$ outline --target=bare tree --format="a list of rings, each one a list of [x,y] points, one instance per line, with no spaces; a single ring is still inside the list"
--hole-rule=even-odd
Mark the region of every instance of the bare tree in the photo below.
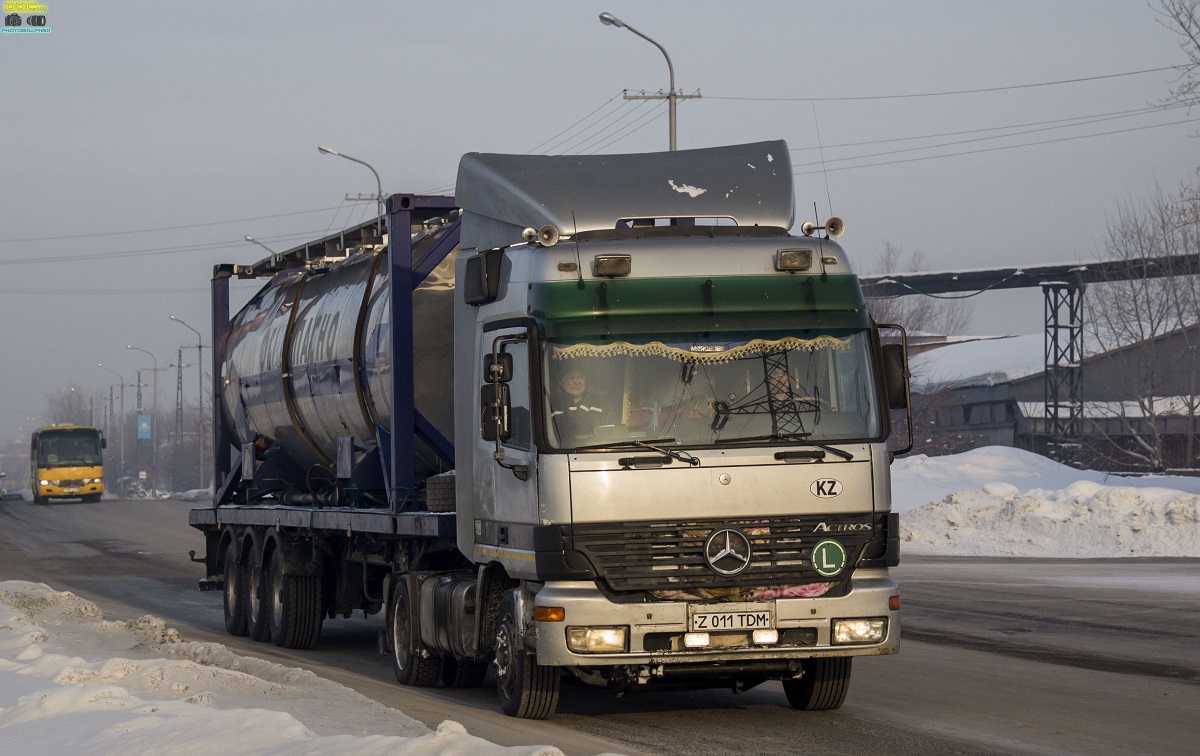
[[[970,325],[972,311],[968,303],[961,298],[946,298],[915,294],[893,297],[867,299],[867,306],[873,318],[879,323],[898,323],[911,333],[950,335],[962,333]],[[885,241],[884,249],[878,257],[877,266],[880,273],[885,274],[922,271],[924,262],[922,251],[905,252],[901,246]]]
[[[1194,460],[1198,381],[1200,377],[1197,322],[1200,318],[1200,283],[1194,275],[1169,274],[1162,276],[1116,280],[1093,286],[1088,295],[1088,351],[1104,358],[1088,378],[1089,393],[1114,400],[1097,406],[1091,428],[1119,456],[1152,469],[1162,469],[1168,463],[1169,423],[1184,418],[1185,430],[1174,429],[1173,435],[1184,435],[1187,464]],[[1160,189],[1142,204],[1123,203],[1108,222],[1104,256],[1109,259],[1133,262],[1159,258],[1180,258],[1200,252],[1200,201],[1196,200],[1196,187],[1185,187],[1175,196],[1165,196]]]
[[[1181,69],[1181,75],[1177,83],[1172,89],[1167,101],[1188,104],[1200,103],[1200,16],[1200,0],[1160,0],[1155,11],[1159,18],[1159,23],[1180,35],[1179,46],[1186,56],[1188,61]]]
[[[51,418],[53,423],[68,423],[80,425],[91,425],[94,409],[92,397],[86,395],[76,387],[72,386],[52,393],[47,396],[47,416]]]

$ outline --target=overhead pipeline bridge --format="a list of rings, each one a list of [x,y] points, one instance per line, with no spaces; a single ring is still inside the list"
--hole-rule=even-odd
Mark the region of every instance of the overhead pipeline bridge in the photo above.
[[[1083,412],[1082,386],[1083,294],[1088,284],[1200,274],[1200,253],[1121,260],[1106,260],[1071,264],[1061,263],[956,271],[899,273],[861,277],[864,294],[870,298],[889,298],[912,295],[939,296],[958,293],[967,296],[988,291],[1022,288],[1042,288],[1044,301],[1045,407],[1048,432],[1059,437],[1073,435]]]

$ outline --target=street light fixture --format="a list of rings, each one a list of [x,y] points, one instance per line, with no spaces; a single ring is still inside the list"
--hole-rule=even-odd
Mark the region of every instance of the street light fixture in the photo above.
[[[198,410],[200,418],[200,427],[199,444],[200,448],[199,459],[199,472],[200,488],[206,488],[205,481],[205,434],[204,395],[202,343],[202,335],[199,331],[180,319],[175,314],[169,316],[171,320],[180,324],[192,331],[197,337],[198,395],[199,393]],[[247,240],[259,243],[248,235]]]
[[[127,349],[141,352],[151,357],[153,364],[153,389],[151,432],[151,472],[152,476],[151,489],[157,496],[157,418],[157,383],[158,371],[157,360],[154,354],[147,350],[131,345],[127,345]]]
[[[369,164],[362,160],[339,152],[330,148],[323,146],[318,146],[319,153],[337,156],[363,165],[370,169],[374,175],[377,182],[377,210],[378,214],[377,223],[377,231],[380,238],[383,236],[383,219],[384,215],[383,196],[381,180],[377,171]]]
[[[669,84],[670,88],[667,96],[669,108],[669,151],[676,151],[676,116],[677,94],[675,90],[675,82],[672,62],[665,48],[659,43],[650,37],[624,22],[610,13],[604,12],[599,15],[599,19],[604,25],[627,29],[636,35],[652,43],[661,51],[665,58],[669,69]]]
[[[258,245],[265,249],[270,253],[271,253],[273,262],[277,263],[279,260],[279,254],[264,243],[249,235],[245,235],[244,239],[249,242]],[[171,315],[171,319],[176,320],[175,316]]]

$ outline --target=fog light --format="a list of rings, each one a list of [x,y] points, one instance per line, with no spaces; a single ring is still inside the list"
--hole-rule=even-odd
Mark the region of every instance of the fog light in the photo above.
[[[757,629],[752,631],[752,643],[764,645],[774,644],[778,642],[778,631],[774,629]]]
[[[688,648],[697,648],[708,647],[710,640],[709,634],[704,632],[692,632],[684,634],[684,645]]]
[[[882,618],[868,618],[868,619],[834,620],[832,644],[857,644],[876,643],[882,641],[886,635],[887,621]]]
[[[567,636],[568,648],[575,653],[593,653],[622,652],[626,650],[627,627],[567,627]]]

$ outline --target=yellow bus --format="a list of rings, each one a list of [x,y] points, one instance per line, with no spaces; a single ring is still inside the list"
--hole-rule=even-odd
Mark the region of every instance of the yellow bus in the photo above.
[[[34,503],[46,503],[52,498],[80,498],[87,502],[99,501],[103,492],[103,464],[102,451],[107,444],[101,430],[93,427],[69,425],[56,425],[36,430],[32,433],[31,454],[31,484]]]

